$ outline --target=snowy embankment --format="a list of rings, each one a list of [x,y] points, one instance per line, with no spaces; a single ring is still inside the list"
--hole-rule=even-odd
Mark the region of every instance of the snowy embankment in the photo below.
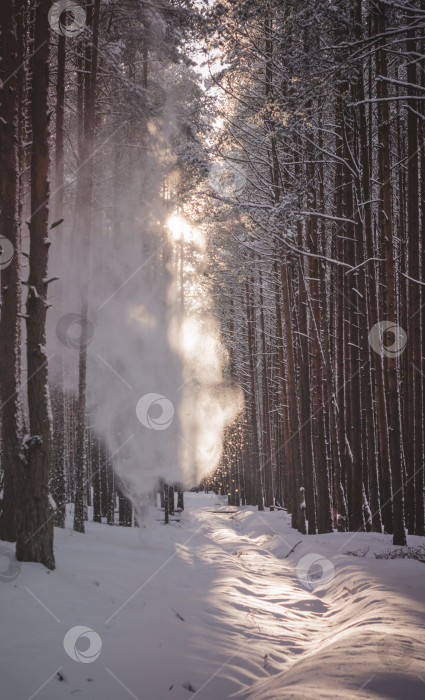
[[[414,560],[375,560],[374,553],[388,549],[391,538],[371,533],[303,536],[292,530],[286,512],[258,513],[253,508],[228,508],[221,496],[186,493],[186,509],[180,521],[164,527],[160,511],[152,512],[145,528],[131,529],[90,524],[86,535],[56,530],[56,571],[49,572],[34,563],[0,570],[0,602],[2,613],[0,636],[1,700],[59,700],[76,696],[92,700],[186,700],[190,698],[221,700],[234,694],[247,700],[390,698],[417,700],[425,698],[425,565]],[[307,572],[304,556],[313,553],[324,558],[326,578],[316,588],[321,568]],[[91,629],[84,638],[84,629],[66,634],[78,625]],[[410,537],[409,544],[422,544],[423,539]]]

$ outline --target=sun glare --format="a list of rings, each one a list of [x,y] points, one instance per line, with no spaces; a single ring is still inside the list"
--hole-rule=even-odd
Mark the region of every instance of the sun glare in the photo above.
[[[190,228],[187,222],[179,215],[174,214],[169,217],[167,222],[167,226],[172,236],[175,241],[179,241],[183,235],[185,238],[187,232]]]
[[[167,221],[167,227],[174,241],[179,242],[183,238],[185,242],[193,243],[202,248],[204,240],[202,233],[196,228],[190,225],[190,224],[185,218],[178,214],[172,214]]]

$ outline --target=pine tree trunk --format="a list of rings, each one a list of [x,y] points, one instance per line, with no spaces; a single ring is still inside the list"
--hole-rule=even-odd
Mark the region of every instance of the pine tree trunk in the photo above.
[[[1,45],[1,77],[4,83],[0,109],[0,182],[1,204],[0,229],[0,253],[3,253],[0,265],[1,304],[0,315],[0,415],[1,437],[1,465],[3,473],[3,497],[0,507],[0,539],[12,542],[16,540],[15,511],[15,462],[22,459],[21,448],[22,434],[20,396],[19,344],[20,340],[19,325],[20,288],[19,269],[20,237],[20,225],[18,217],[18,153],[16,140],[18,75],[17,77],[19,54],[14,2],[8,0],[0,6],[0,24],[2,28]]]
[[[408,274],[411,279],[407,281],[407,331],[408,341],[406,351],[408,363],[407,374],[408,438],[405,445],[407,474],[406,489],[406,514],[409,534],[424,535],[423,516],[416,517],[415,508],[420,499],[416,492],[418,488],[423,502],[423,464],[424,460],[423,447],[422,400],[422,342],[420,309],[422,301],[421,286],[412,280],[420,280],[421,242],[419,226],[419,178],[418,133],[417,107],[417,100],[409,100],[407,116],[408,166],[407,170],[408,188],[407,204],[408,222],[407,232],[408,252]],[[417,46],[415,29],[408,30],[406,47],[409,55],[409,61],[407,65],[407,82],[411,85],[417,85],[417,71],[415,58]],[[409,95],[415,94],[414,88],[409,87]]]
[[[269,413],[270,409],[269,390],[269,384],[265,328],[263,298],[263,287],[261,269],[259,275],[259,294],[260,316],[260,324],[262,355],[262,381],[263,391],[262,402],[263,406],[262,437],[262,460],[264,481],[265,501],[265,506],[273,504],[273,481],[271,451],[270,434],[270,424]],[[233,502],[236,497],[233,496]]]
[[[96,450],[96,460],[92,464],[94,468],[92,472],[91,482],[93,490],[93,522],[102,523],[101,500],[101,482],[102,460],[102,446],[100,441],[96,440],[95,444]]]
[[[97,78],[100,0],[95,0],[93,9],[89,6],[87,16],[87,24],[92,27],[92,42],[87,42],[86,49],[84,101],[84,151],[82,164],[79,174],[76,206],[77,216],[76,234],[83,234],[83,249],[85,256],[86,266],[82,272],[81,287],[82,292],[81,315],[82,341],[79,348],[79,363],[77,443],[75,505],[74,516],[74,530],[84,532],[84,518],[87,471],[85,445],[86,405],[87,363],[88,314],[88,286],[90,270],[90,241],[92,210],[93,182],[93,169],[94,139]]]
[[[250,283],[247,277],[246,284],[247,331],[250,373],[250,388],[251,392],[250,399],[251,430],[253,444],[252,459],[252,467],[254,471],[253,478],[253,482],[255,485],[255,502],[259,511],[264,510],[262,475],[260,465],[260,461],[257,414],[255,381],[255,360],[254,356],[255,348],[255,330],[250,287]]]
[[[164,522],[165,524],[169,524],[169,487],[167,483],[164,483],[163,489],[164,493]]]
[[[54,521],[55,526],[65,528],[65,506],[66,502],[65,489],[65,414],[64,405],[65,399],[62,385],[54,387],[52,396],[53,418],[53,434],[52,459],[51,490],[56,506]]]
[[[25,443],[26,461],[25,467],[18,463],[16,493],[17,515],[17,542],[16,555],[18,560],[40,562],[50,569],[55,567],[53,548],[53,513],[49,501],[49,483],[51,456],[52,423],[51,418],[46,347],[46,331],[48,252],[50,243],[48,237],[49,169],[49,53],[50,31],[48,19],[50,0],[40,0],[35,12],[35,48],[32,57],[31,113],[32,133],[31,174],[31,194],[30,243],[28,293],[26,309],[27,338],[28,400],[30,434]]]
[[[385,243],[385,256],[386,290],[384,307],[386,319],[397,325],[395,265],[395,258],[393,237],[391,169],[390,113],[388,99],[388,83],[381,79],[378,83],[378,97],[382,100],[378,102],[378,135],[380,147],[378,154],[379,175],[382,205],[380,220],[381,235]],[[401,452],[401,431],[398,398],[398,383],[397,360],[393,355],[384,359],[387,388],[387,409],[391,468],[393,491],[393,524],[394,530],[393,541],[394,545],[406,545],[404,517],[404,503]],[[387,7],[384,2],[378,2],[376,13],[376,32],[382,37],[379,42],[377,53],[377,73],[385,79],[388,75],[385,42],[386,18]]]
[[[169,485],[168,490],[169,511],[169,515],[174,515],[175,495],[174,485]]]
[[[297,408],[297,395],[296,374],[294,352],[294,340],[291,313],[291,301],[290,288],[291,280],[289,263],[286,257],[281,261],[280,268],[282,295],[283,316],[286,342],[286,357],[289,422],[289,451],[291,482],[290,488],[291,494],[291,506],[292,526],[301,532],[305,532],[305,522],[304,513],[300,507],[301,502],[300,487],[302,483],[301,462],[298,413]]]
[[[177,508],[179,511],[183,511],[184,509],[184,493],[182,489],[180,487],[178,490],[177,507]]]
[[[363,373],[362,391],[366,405],[365,414],[366,427],[368,439],[368,454],[367,463],[370,481],[370,497],[372,512],[372,529],[378,532],[382,532],[382,524],[379,485],[379,455],[377,445],[378,435],[374,403],[377,399],[373,387],[374,372],[381,371],[376,367],[381,365],[381,359],[379,355],[371,350],[369,344],[363,335],[362,344],[362,359],[366,364],[367,369]],[[374,254],[371,198],[370,165],[367,122],[364,102],[365,94],[363,70],[363,65],[358,72],[358,79],[355,87],[356,91],[356,98],[360,103],[358,109],[358,124],[359,152],[361,168],[360,179],[358,183],[359,197],[362,209],[359,224],[362,223],[362,238],[358,238],[361,246],[360,256],[362,260],[372,258]],[[363,309],[366,315],[365,321],[367,331],[372,327],[374,315],[372,308],[372,298],[376,301],[376,296],[373,291],[375,280],[373,262],[369,262],[364,268],[360,278],[361,286],[360,292],[364,297]],[[357,29],[356,38],[360,38],[362,34],[362,0],[356,0],[356,23]]]
[[[63,387],[63,369],[62,356],[55,358],[58,368],[57,386],[54,391],[53,432],[54,438],[53,443],[52,482],[52,494],[56,504],[56,509],[54,523],[57,527],[65,528],[65,450],[64,421],[65,417],[64,404],[65,399]],[[56,92],[55,147],[55,222],[60,221],[63,217],[64,189],[64,115],[65,93],[65,74],[66,40],[64,35],[59,35],[58,46]],[[64,264],[63,253],[63,224],[55,227],[55,241],[59,254],[61,269]],[[63,291],[60,281],[56,288],[56,303],[61,307],[63,303]]]
[[[312,375],[314,379],[312,407],[312,416],[313,438],[317,493],[317,524],[319,533],[333,532],[333,523],[331,503],[330,480],[327,460],[324,397],[323,369],[321,339],[321,292],[320,279],[323,272],[323,265],[316,256],[310,259],[310,293],[309,298],[312,328],[311,333],[312,338],[310,350],[312,357]],[[316,211],[317,199],[313,184],[315,180],[314,150],[309,143],[307,149],[307,179],[310,184],[308,194],[308,208],[312,211]],[[317,217],[310,215],[307,221],[307,245],[314,255],[319,254],[319,238],[317,228]],[[313,142],[314,136],[309,132],[309,141]]]

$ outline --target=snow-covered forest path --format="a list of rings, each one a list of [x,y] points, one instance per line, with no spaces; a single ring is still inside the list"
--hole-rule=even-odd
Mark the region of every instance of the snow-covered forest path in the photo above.
[[[72,697],[100,700],[157,700],[194,698],[220,700],[238,691],[239,697],[265,700],[269,698],[406,698],[418,700],[425,696],[425,599],[422,563],[403,560],[375,560],[372,551],[383,551],[390,545],[389,537],[372,534],[333,534],[307,538],[292,530],[286,512],[258,513],[252,508],[228,508],[222,496],[188,493],[185,513],[168,527],[162,526],[160,511],[152,512],[145,528],[133,529],[90,524],[84,537],[68,529],[56,531],[57,570],[50,572],[38,564],[25,564],[17,571],[3,572],[0,587],[2,622],[0,636],[1,696],[8,700],[56,700]],[[327,558],[333,566],[327,584],[318,589],[296,576],[300,560],[312,552]],[[90,664],[69,658],[75,648],[68,641],[64,650],[64,635],[78,624],[93,630],[91,652],[95,656],[101,641],[100,655]],[[87,649],[88,639],[79,638],[74,655]],[[366,553],[366,557],[349,556],[343,552]]]

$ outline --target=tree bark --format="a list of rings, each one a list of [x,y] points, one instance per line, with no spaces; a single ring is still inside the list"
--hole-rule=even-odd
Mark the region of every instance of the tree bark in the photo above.
[[[0,227],[0,250],[3,254],[0,266],[1,303],[0,328],[0,415],[1,437],[1,465],[3,472],[3,494],[0,517],[0,540],[14,542],[16,538],[15,511],[15,463],[22,460],[22,417],[20,395],[20,370],[19,366],[20,322],[18,315],[20,308],[20,272],[19,265],[20,243],[20,224],[18,214],[18,183],[17,104],[19,84],[19,55],[15,3],[11,0],[5,0],[0,7],[2,73],[1,78],[4,83],[0,109],[0,182],[1,204]]]
[[[76,208],[77,213],[76,224],[76,233],[82,235],[83,247],[79,249],[84,251],[86,263],[85,268],[82,273],[81,286],[82,291],[81,310],[82,340],[79,349],[78,415],[77,428],[76,485],[74,519],[74,530],[84,532],[84,517],[85,489],[87,474],[85,447],[86,409],[87,359],[88,306],[90,261],[90,242],[93,187],[93,161],[95,130],[95,117],[98,59],[100,0],[95,0],[93,9],[89,6],[87,16],[87,22],[92,28],[92,41],[86,45],[84,103],[84,151],[82,164],[79,175]]]
[[[395,263],[393,235],[391,166],[390,110],[388,100],[388,83],[381,79],[378,83],[378,97],[382,99],[378,103],[378,133],[379,143],[378,162],[381,198],[380,227],[382,238],[385,242],[386,278],[386,291],[384,305],[386,319],[397,325]],[[406,536],[404,526],[404,502],[400,437],[401,431],[398,398],[398,383],[397,360],[394,356],[386,356],[384,361],[387,389],[387,409],[391,468],[393,491],[392,499],[394,528],[393,545],[406,545]],[[387,8],[384,2],[379,1],[376,10],[376,33],[382,37],[379,41],[376,58],[377,62],[377,73],[384,78],[388,77],[387,60],[385,45],[386,18]]]
[[[18,560],[40,562],[50,569],[55,567],[53,548],[53,513],[49,500],[49,481],[51,457],[52,424],[48,383],[48,360],[46,352],[46,330],[48,253],[50,244],[48,237],[49,169],[49,69],[50,31],[48,15],[51,4],[49,0],[40,0],[35,12],[34,51],[32,56],[31,109],[32,138],[31,167],[31,214],[29,227],[30,237],[28,292],[26,308],[29,428],[31,432],[25,441],[26,465],[18,463],[16,495],[17,505],[17,538],[16,555]]]

